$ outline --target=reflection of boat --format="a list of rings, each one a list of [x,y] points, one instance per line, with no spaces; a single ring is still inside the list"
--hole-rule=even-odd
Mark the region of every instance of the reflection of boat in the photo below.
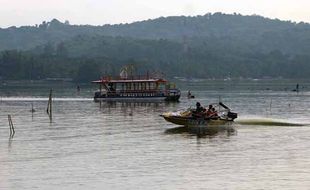
[[[235,135],[236,133],[236,131],[234,127],[229,125],[224,125],[226,126],[212,127],[196,126],[188,127],[184,126],[173,128],[168,129],[164,132],[167,134],[185,134],[196,135],[199,137],[209,137],[223,135],[228,136]]]
[[[224,110],[219,110],[216,116],[214,115],[208,115],[203,112],[198,114],[197,113],[196,114],[194,109],[189,109],[185,111],[179,112],[168,112],[161,115],[167,121],[178,125],[191,126],[211,126],[209,127],[215,126],[219,126],[229,124],[233,122],[237,117],[237,113],[231,112],[229,108],[221,102],[217,105],[224,108]]]
[[[134,101],[143,102],[171,101],[178,101],[180,97],[180,90],[174,87],[174,85],[170,85],[168,81],[162,78],[158,77],[153,77],[148,75],[144,76],[132,76],[128,77],[127,75],[115,78],[108,77],[104,77],[99,80],[92,82],[100,85],[100,90],[95,93],[94,99],[97,101],[125,101],[136,102]]]

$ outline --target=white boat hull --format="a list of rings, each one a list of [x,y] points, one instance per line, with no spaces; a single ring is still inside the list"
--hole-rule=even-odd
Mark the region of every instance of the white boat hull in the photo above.
[[[164,102],[166,99],[166,97],[112,97],[114,98],[110,97],[105,97],[107,98],[95,98],[95,101],[108,101],[125,102]]]

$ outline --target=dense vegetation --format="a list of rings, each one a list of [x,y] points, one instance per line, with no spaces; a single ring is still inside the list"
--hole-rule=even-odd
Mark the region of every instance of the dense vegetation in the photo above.
[[[95,79],[104,74],[118,74],[122,65],[133,64],[140,68],[139,72],[152,71],[162,71],[170,77],[175,76],[210,78],[240,77],[247,78],[277,77],[290,78],[310,78],[310,24],[278,21],[256,16],[227,15],[218,13],[194,17],[175,17],[161,18],[129,24],[96,26],[78,26],[62,23],[54,19],[50,22],[45,22],[38,26],[32,26],[16,28],[0,29],[0,50],[4,50],[0,53],[0,76],[4,79],[42,79],[51,77],[72,78],[81,81],[87,81]]]

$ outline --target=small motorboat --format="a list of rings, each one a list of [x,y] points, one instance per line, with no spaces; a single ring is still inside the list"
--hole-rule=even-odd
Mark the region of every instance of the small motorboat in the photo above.
[[[237,117],[237,113],[231,112],[231,110],[225,105],[221,102],[217,103],[219,104],[212,104],[212,108],[216,107],[217,106],[219,107],[218,111],[216,111],[212,113],[208,113],[209,110],[204,109],[204,111],[197,113],[196,109],[192,109],[190,108],[185,111],[173,112],[167,112],[160,115],[161,116],[167,121],[177,125],[190,126],[195,126],[199,125],[208,126],[217,126],[229,124],[233,122]],[[221,110],[220,107],[225,108]]]

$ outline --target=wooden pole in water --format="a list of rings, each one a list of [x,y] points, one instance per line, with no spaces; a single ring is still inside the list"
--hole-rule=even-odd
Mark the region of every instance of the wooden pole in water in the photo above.
[[[47,108],[46,111],[48,115],[49,113],[50,101],[51,100],[48,100]]]
[[[50,118],[52,118],[52,90],[51,88],[50,93],[49,99],[50,103]]]
[[[48,103],[47,110],[47,115],[48,113],[51,121],[52,119],[52,88],[50,91]]]
[[[13,137],[15,133],[15,131],[13,123],[11,117],[11,115],[8,115],[8,118],[10,130],[10,137]]]

